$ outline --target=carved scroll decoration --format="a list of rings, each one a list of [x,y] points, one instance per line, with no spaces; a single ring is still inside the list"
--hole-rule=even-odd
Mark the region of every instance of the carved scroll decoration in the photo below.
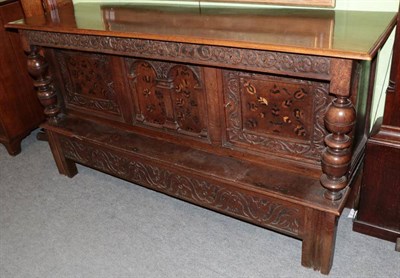
[[[324,138],[327,132],[324,126],[324,116],[327,108],[332,98],[328,93],[329,84],[317,82],[297,80],[270,76],[268,77],[235,71],[224,71],[225,96],[227,124],[227,140],[235,145],[242,146],[258,146],[256,150],[262,150],[273,153],[279,153],[284,155],[299,156],[319,161],[324,147]]]
[[[118,103],[111,71],[109,57],[97,54],[89,54],[81,52],[67,51],[57,51],[56,54],[57,61],[60,65],[61,73],[65,86],[65,100],[66,104],[71,106],[104,112],[119,115],[121,115],[121,110]]]
[[[282,202],[264,197],[238,191],[230,190],[226,187],[214,184],[207,181],[179,174],[175,172],[147,163],[141,162],[136,159],[129,159],[120,155],[117,155],[107,150],[102,150],[97,147],[93,147],[69,138],[61,137],[63,151],[66,157],[83,164],[87,164],[103,171],[131,181],[177,197],[186,200],[227,213],[260,225],[273,228],[294,235],[298,235],[302,219],[302,212],[300,208],[291,206],[289,207]]]
[[[136,118],[138,122],[147,125],[175,130],[179,132],[194,136],[207,137],[207,132],[206,121],[207,117],[205,101],[205,90],[200,68],[195,66],[182,65],[158,61],[150,61],[127,58],[126,60],[129,81],[133,97],[136,101],[137,113]]]
[[[243,49],[219,46],[202,45],[185,43],[127,38],[122,38],[102,36],[84,35],[50,32],[26,30],[21,30],[30,44],[34,44],[52,47],[60,47],[72,49],[83,49],[89,51],[118,54],[152,59],[169,60],[202,64],[213,66],[220,66],[245,69],[271,73],[286,74],[296,76],[329,80],[330,76],[330,67],[331,59],[326,57],[303,55],[261,50]]]

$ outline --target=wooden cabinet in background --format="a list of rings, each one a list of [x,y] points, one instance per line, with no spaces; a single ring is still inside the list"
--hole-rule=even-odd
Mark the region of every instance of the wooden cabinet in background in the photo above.
[[[397,242],[396,250],[400,251],[400,28],[397,28],[395,41],[393,51],[393,57],[389,85],[387,90],[384,117],[377,122],[367,143],[365,163],[361,189],[360,194],[360,202],[357,217],[353,227],[354,231],[391,241]],[[400,22],[400,17],[398,14],[398,22]]]
[[[9,154],[14,155],[18,154],[21,150],[21,140],[26,136],[42,122],[44,118],[43,110],[36,96],[31,79],[26,70],[26,56],[22,49],[18,33],[14,31],[5,30],[4,25],[9,22],[23,18],[23,14],[19,1],[11,0],[13,1],[0,1],[0,59],[1,63],[0,70],[0,143],[4,144]]]

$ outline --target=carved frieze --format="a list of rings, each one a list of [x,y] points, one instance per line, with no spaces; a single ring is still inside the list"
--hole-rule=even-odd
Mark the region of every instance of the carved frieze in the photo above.
[[[184,175],[178,173],[137,159],[130,159],[126,157],[98,147],[93,147],[80,141],[61,136],[61,145],[65,156],[75,161],[85,164],[89,164],[93,167],[128,180],[180,198],[186,200],[227,213],[260,225],[273,228],[297,236],[299,233],[302,220],[302,209],[293,205],[288,206],[285,202],[248,192],[244,192],[210,182],[202,179]]]
[[[244,69],[256,71],[305,77],[328,80],[330,79],[330,68],[331,58],[325,57],[304,55],[270,51],[247,49],[241,49],[229,47],[194,44],[152,40],[116,37],[87,35],[72,34],[26,30],[21,30],[30,44],[54,47],[59,47],[107,53],[111,53],[144,58],[188,62],[213,66],[219,66]]]
[[[63,81],[65,85],[65,90],[64,101],[68,107],[74,107],[80,109],[94,110],[112,114],[121,115],[121,110],[117,98],[114,86],[110,64],[110,58],[105,55],[97,54],[90,54],[82,52],[60,50],[56,52],[56,58],[60,68]]]
[[[136,101],[137,114],[136,118],[141,124],[170,129],[190,135],[203,137],[207,135],[206,121],[207,117],[207,112],[205,102],[205,91],[200,68],[198,67],[158,61],[142,60],[125,58],[131,90],[133,97]]]
[[[258,150],[292,156],[299,156],[319,161],[321,153],[324,148],[324,137],[327,133],[324,127],[323,117],[332,98],[328,95],[329,85],[326,83],[254,74],[236,71],[224,71],[223,75],[224,81],[225,112],[227,120],[227,138],[228,142],[239,146],[254,147]]]

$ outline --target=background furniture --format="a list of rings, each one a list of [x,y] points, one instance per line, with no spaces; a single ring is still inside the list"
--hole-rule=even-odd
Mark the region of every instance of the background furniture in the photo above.
[[[397,242],[396,249],[400,251],[400,28],[397,28],[393,52],[392,64],[389,84],[386,94],[386,99],[384,116],[375,125],[366,147],[366,154],[358,212],[353,227],[354,231],[360,232],[387,240]],[[397,21],[400,22],[400,16]]]
[[[104,26],[97,30],[84,25],[84,18],[77,19],[60,9],[57,17],[50,15],[26,18],[25,23],[9,25],[20,30],[26,49],[30,50],[28,69],[33,77],[48,120],[43,126],[48,134],[50,146],[60,173],[72,177],[77,173],[75,162],[81,163],[153,189],[303,240],[302,265],[328,273],[332,265],[337,223],[350,192],[349,186],[357,175],[362,159],[367,134],[377,50],[383,45],[395,23],[394,14],[321,11],[252,11],[241,13],[202,9],[201,13],[195,8],[168,9],[143,7],[124,7],[102,6],[103,21],[93,26]],[[363,41],[362,48],[352,49],[356,42]],[[56,89],[61,93],[61,108],[58,104]],[[359,19],[354,24],[348,22],[352,15]],[[343,33],[335,33],[332,28],[336,24]]]
[[[0,143],[4,144],[9,154],[14,155],[18,154],[21,150],[20,142],[26,136],[44,120],[44,115],[42,107],[37,99],[31,79],[26,70],[26,65],[27,61],[20,42],[18,33],[14,31],[12,32],[5,30],[4,25],[9,22],[23,18],[21,7],[18,1],[15,0],[11,1],[0,1],[0,57],[1,61],[0,74]]]

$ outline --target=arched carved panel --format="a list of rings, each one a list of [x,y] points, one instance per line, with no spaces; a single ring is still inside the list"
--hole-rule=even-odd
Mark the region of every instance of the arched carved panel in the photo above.
[[[139,104],[141,114],[139,119],[147,122],[156,124],[161,125],[165,124],[166,120],[166,111],[164,99],[164,95],[161,91],[156,89],[157,81],[157,76],[156,72],[150,63],[143,61],[137,61],[132,65],[130,75],[131,73],[131,77],[135,79],[136,91],[137,96]]]
[[[205,88],[203,84],[202,71],[200,67],[183,65],[159,61],[141,60],[126,57],[125,61],[130,81],[131,92],[135,101],[137,124],[148,126],[169,132],[183,133],[189,136],[207,138],[207,112]]]
[[[172,95],[175,119],[178,124],[180,129],[195,133],[200,133],[203,127],[201,121],[200,107],[201,103],[200,95],[204,93],[203,92],[200,82],[194,72],[186,66],[180,65],[172,67],[169,72],[169,76],[173,84],[173,97]]]

